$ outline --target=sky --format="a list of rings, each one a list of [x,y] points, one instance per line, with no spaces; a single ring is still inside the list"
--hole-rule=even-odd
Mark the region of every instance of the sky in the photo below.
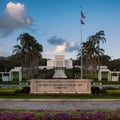
[[[0,0],[0,56],[8,56],[12,55],[13,45],[20,44],[17,38],[20,34],[24,33],[28,33],[36,38],[37,41],[43,46],[43,50],[42,54],[43,58],[52,59],[57,54],[63,54],[68,59],[72,58],[73,59],[77,58],[78,51],[80,48],[81,37],[80,20],[80,11],[82,11],[85,16],[83,20],[85,24],[82,27],[82,41],[85,42],[89,36],[93,35],[102,30],[105,32],[106,43],[102,44],[101,42],[101,47],[105,50],[105,54],[109,55],[112,59],[116,59],[120,58],[120,13],[119,15],[120,7],[120,0]]]

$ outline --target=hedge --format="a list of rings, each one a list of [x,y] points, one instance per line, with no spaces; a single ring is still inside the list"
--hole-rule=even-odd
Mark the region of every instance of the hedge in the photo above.
[[[120,95],[120,90],[106,90],[106,93],[109,95]]]
[[[22,89],[8,88],[10,89],[0,88],[0,95],[14,95],[20,93],[21,93]]]
[[[97,96],[100,92],[100,88],[98,87],[92,86],[94,87],[91,87],[92,94],[97,94]]]

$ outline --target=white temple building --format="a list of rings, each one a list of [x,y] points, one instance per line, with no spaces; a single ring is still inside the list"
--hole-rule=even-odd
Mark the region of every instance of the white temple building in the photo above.
[[[111,71],[106,67],[108,66],[100,66],[100,69],[98,73],[98,80],[101,81],[102,81],[102,73],[107,73],[107,81],[119,81],[120,73],[120,71]]]
[[[19,74],[19,79],[18,77],[19,81],[22,81],[22,67],[15,67],[8,72],[0,72],[2,81],[13,81],[13,73],[16,72]]]
[[[55,55],[55,59],[49,60],[47,62],[47,68],[51,68],[60,69],[69,69],[73,68],[72,61],[73,60],[65,59],[65,56],[63,55]]]
[[[73,60],[65,59],[64,55],[55,55],[55,59],[49,60],[47,62],[47,66],[39,66],[39,69],[45,69],[43,68],[50,69],[55,69],[55,73],[53,77],[54,78],[59,78],[57,77],[62,78],[67,78],[67,77],[64,72],[64,69],[69,69],[73,68],[72,61]],[[22,81],[22,67],[15,67],[8,72],[0,72],[1,77],[2,81],[13,81],[13,74],[14,72],[18,72],[19,76],[19,81]]]

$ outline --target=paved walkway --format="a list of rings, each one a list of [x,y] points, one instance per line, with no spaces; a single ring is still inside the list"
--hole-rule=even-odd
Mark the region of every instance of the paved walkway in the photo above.
[[[65,71],[63,70],[55,70],[55,75],[54,73],[53,78],[67,78],[66,74],[65,76]]]
[[[25,99],[19,100],[21,99],[16,100],[8,99],[10,100],[6,99],[0,99],[0,108],[3,109],[31,109],[38,110],[36,109],[52,110],[75,110],[79,109],[86,110],[94,110],[99,109],[103,110],[112,109],[110,110],[115,109],[120,109],[120,100],[114,100],[116,99],[112,100],[82,100],[84,99],[78,100],[73,99],[75,100],[45,100],[33,99],[35,100],[29,99],[30,100]]]

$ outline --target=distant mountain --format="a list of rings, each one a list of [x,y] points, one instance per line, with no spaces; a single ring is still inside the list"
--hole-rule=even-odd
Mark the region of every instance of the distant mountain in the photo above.
[[[5,58],[6,57],[0,56],[0,60]]]
[[[111,61],[110,61],[109,65],[109,69],[113,70],[114,71],[120,71],[120,58],[116,59],[115,59]]]

